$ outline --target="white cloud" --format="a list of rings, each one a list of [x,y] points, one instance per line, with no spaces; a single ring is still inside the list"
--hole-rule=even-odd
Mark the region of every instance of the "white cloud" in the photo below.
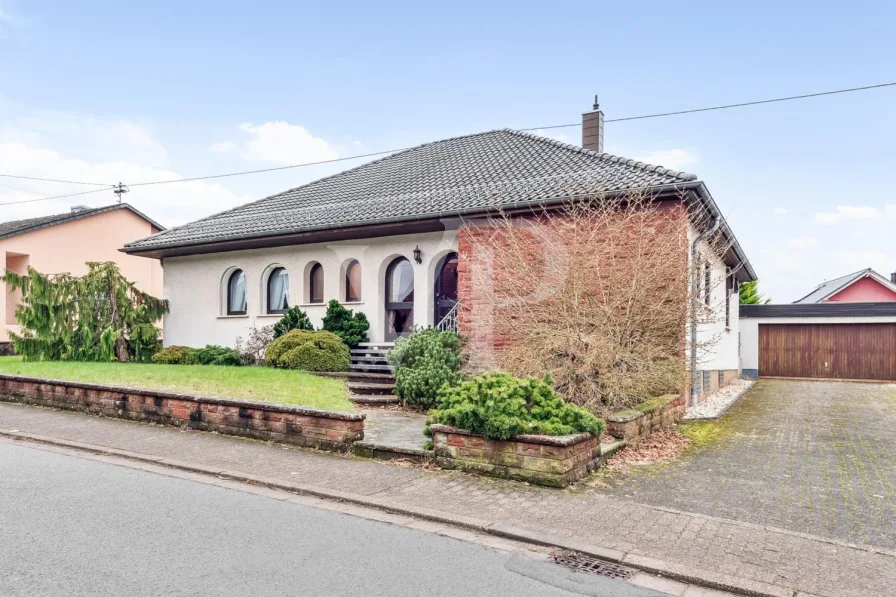
[[[879,218],[881,213],[878,208],[871,206],[837,206],[836,211],[832,212],[820,212],[816,213],[813,219],[814,223],[826,225],[835,224],[845,220],[865,220]]]
[[[808,236],[799,236],[801,237],[790,238],[787,242],[787,246],[792,249],[809,249],[818,247],[818,242],[816,238]]]
[[[771,211],[776,215],[783,215],[788,213],[787,209],[783,207],[776,207]]]
[[[335,159],[339,154],[326,140],[314,136],[304,127],[281,121],[276,121],[255,125],[246,122],[238,127],[253,136],[245,145],[243,157],[251,161],[268,161],[286,165]]]
[[[230,153],[236,150],[237,146],[235,142],[220,142],[214,144],[210,147],[211,151],[217,153]]]
[[[633,158],[644,163],[661,166],[675,170],[682,170],[687,166],[698,163],[699,159],[697,155],[681,148],[674,148],[672,149],[653,151],[647,154]]]

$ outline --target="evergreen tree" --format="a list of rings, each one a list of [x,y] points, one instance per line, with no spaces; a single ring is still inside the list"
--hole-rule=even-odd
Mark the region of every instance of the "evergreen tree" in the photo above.
[[[742,282],[739,287],[739,300],[740,304],[767,304],[771,302],[771,299],[765,297],[759,293],[757,281]]]
[[[10,337],[18,353],[28,360],[114,361],[125,362],[132,360],[147,362],[160,347],[159,331],[155,324],[168,310],[168,303],[140,290],[123,276],[115,263],[87,262],[88,272],[80,277],[64,274],[42,274],[29,266],[26,276],[7,270],[2,279],[12,291],[21,290],[22,299],[14,314],[22,329],[21,334],[10,333]]]
[[[361,312],[355,313],[351,310],[347,309],[334,299],[329,301],[327,310],[322,322],[322,329],[332,332],[341,338],[346,345],[353,348],[360,343],[368,341],[367,331],[369,327],[369,322],[365,314]]]
[[[282,317],[273,327],[273,336],[275,339],[284,335],[288,332],[295,329],[313,331],[313,326],[307,314],[297,306],[289,308]]]

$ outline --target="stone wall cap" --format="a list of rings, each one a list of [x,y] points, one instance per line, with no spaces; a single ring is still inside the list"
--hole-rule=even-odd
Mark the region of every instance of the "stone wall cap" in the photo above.
[[[7,374],[0,374],[0,380],[4,380],[43,384],[60,385],[92,390],[115,392],[157,398],[187,400],[195,402],[223,406],[250,408],[270,412],[294,414],[350,421],[362,421],[366,419],[366,414],[341,411],[332,411],[316,408],[220,397],[185,394],[159,390],[104,385],[77,381],[27,377]]]
[[[627,409],[622,410],[607,416],[605,421],[616,423],[624,423],[632,421],[642,417],[658,409],[666,406],[673,402],[681,396],[677,394],[666,394],[661,396],[649,399],[639,404]]]
[[[493,440],[496,441],[513,441],[536,444],[563,447],[573,445],[594,437],[591,433],[580,433],[571,435],[559,436],[555,436],[524,434],[515,436],[508,440]],[[479,437],[485,437],[480,434],[446,425],[438,424],[430,424],[429,429],[434,432],[438,432]]]

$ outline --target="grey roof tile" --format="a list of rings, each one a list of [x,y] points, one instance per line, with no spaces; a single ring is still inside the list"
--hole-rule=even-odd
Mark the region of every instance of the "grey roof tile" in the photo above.
[[[46,227],[80,219],[119,209],[126,209],[134,213],[148,222],[154,227],[164,232],[165,228],[125,202],[96,208],[89,208],[74,212],[70,211],[65,213],[0,223],[0,239],[7,238],[31,232]]]
[[[883,276],[871,268],[868,268],[821,283],[811,292],[805,296],[793,302],[793,304],[799,304],[820,303],[834,294],[863,277],[872,277],[885,286],[889,288],[894,288],[893,284]]]
[[[607,154],[602,154],[527,133],[506,129],[453,138],[417,146],[316,181],[128,244],[126,250],[136,252],[229,240],[286,234],[383,222],[430,218],[470,211],[512,207],[571,195],[673,185],[697,180],[696,176]]]

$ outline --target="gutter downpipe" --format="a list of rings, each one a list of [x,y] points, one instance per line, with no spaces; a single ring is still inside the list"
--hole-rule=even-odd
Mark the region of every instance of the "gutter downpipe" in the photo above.
[[[700,241],[716,232],[721,224],[721,217],[714,215],[714,222],[708,230],[698,234],[691,245],[691,268],[692,272],[691,295],[690,348],[691,385],[689,406],[695,406],[697,394],[697,334],[698,327],[697,320],[697,310],[699,306],[699,289],[700,277],[695,267],[697,260],[697,248]]]

